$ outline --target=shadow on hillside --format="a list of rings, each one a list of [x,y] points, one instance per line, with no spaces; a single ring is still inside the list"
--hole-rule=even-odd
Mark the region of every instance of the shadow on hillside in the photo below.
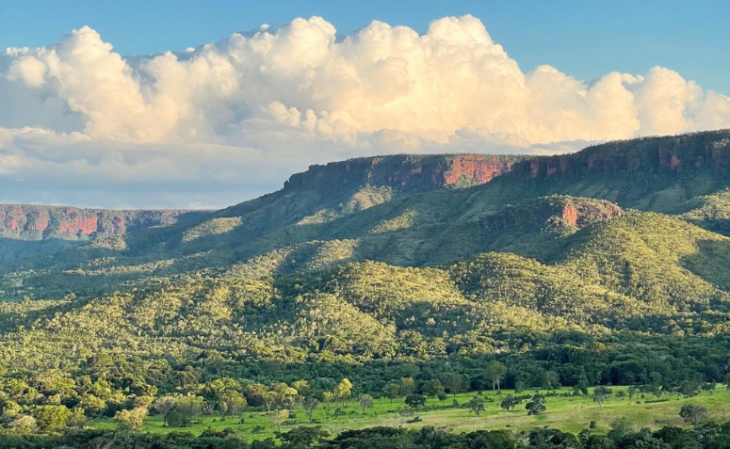
[[[21,261],[25,259],[29,259],[74,248],[86,243],[86,241],[63,240],[59,239],[31,241],[6,238],[0,238],[0,272],[6,272],[10,271]],[[44,260],[39,257],[39,261]]]
[[[682,265],[693,273],[714,284],[719,288],[724,291],[730,292],[730,241],[703,240],[698,243],[699,249],[697,253],[684,257],[681,261]]]

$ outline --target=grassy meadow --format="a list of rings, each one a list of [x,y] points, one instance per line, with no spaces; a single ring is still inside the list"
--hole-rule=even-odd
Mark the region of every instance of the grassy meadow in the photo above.
[[[463,406],[478,394],[474,393],[459,394],[442,401],[429,397],[425,408],[405,418],[397,412],[405,407],[402,398],[390,399],[375,399],[372,407],[364,411],[356,400],[347,401],[344,410],[342,404],[334,403],[327,405],[323,403],[314,411],[312,424],[308,422],[304,409],[298,404],[294,409],[297,418],[287,420],[280,426],[283,432],[302,425],[319,425],[332,433],[338,433],[344,430],[380,426],[403,427],[416,429],[424,426],[447,427],[456,432],[468,432],[478,430],[510,429],[517,432],[530,430],[539,427],[548,427],[576,433],[588,427],[595,420],[595,432],[607,432],[614,420],[627,419],[637,428],[648,427],[654,429],[666,426],[686,426],[678,413],[683,404],[696,404],[705,406],[709,412],[708,419],[718,422],[724,422],[730,419],[730,391],[720,384],[717,389],[711,392],[703,391],[697,396],[689,398],[673,394],[665,394],[660,398],[647,394],[636,393],[632,399],[616,397],[619,391],[627,392],[628,387],[612,387],[613,394],[600,406],[593,402],[592,388],[588,396],[571,396],[572,390],[565,388],[553,391],[558,395],[546,395],[546,412],[537,416],[529,416],[525,408],[526,400],[509,412],[500,408],[501,398],[515,392],[504,389],[500,395],[493,392],[483,392],[480,397],[485,401],[485,411],[478,416],[466,407],[453,407],[454,399]],[[217,430],[228,428],[241,433],[249,440],[264,439],[273,436],[277,429],[265,411],[246,411],[243,424],[239,424],[239,418],[230,416],[224,419],[216,415],[203,416],[193,424],[182,428],[166,427],[161,416],[150,416],[142,431],[151,433],[186,432],[199,434],[210,427]],[[90,421],[88,427],[114,429],[117,425],[110,419]],[[335,411],[341,408],[345,415],[335,416]],[[518,395],[534,394],[536,391],[524,391]],[[417,416],[422,421],[407,423]]]

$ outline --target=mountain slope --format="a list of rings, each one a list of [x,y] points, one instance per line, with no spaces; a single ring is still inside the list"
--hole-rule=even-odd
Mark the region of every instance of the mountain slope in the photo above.
[[[480,354],[518,350],[496,336],[575,331],[599,337],[615,332],[710,336],[726,333],[730,309],[730,294],[706,275],[708,270],[730,272],[730,239],[675,218],[652,213],[635,212],[593,223],[571,234],[550,234],[555,243],[541,261],[504,252],[483,253],[451,265],[440,267],[404,267],[369,261],[332,266],[324,264],[311,271],[301,267],[283,272],[278,269],[292,261],[284,257],[279,264],[259,261],[260,271],[241,269],[213,276],[205,272],[138,285],[135,289],[90,299],[69,296],[59,301],[39,301],[37,308],[20,312],[21,306],[6,306],[4,317],[1,352],[19,350],[18,345],[30,338],[42,352],[38,357],[74,357],[72,347],[93,353],[125,347],[150,355],[168,354],[183,357],[213,349],[258,358],[280,360],[291,358],[363,361],[401,357],[423,357],[448,353]],[[709,243],[716,245],[711,252],[702,247]]]
[[[314,168],[271,195],[168,226],[145,229],[5,265],[0,283],[4,298],[22,301],[0,301],[0,360],[12,361],[15,370],[84,366],[98,354],[119,354],[184,367],[186,363],[208,365],[219,375],[216,359],[240,365],[268,362],[285,370],[292,364],[356,366],[368,362],[416,361],[443,356],[474,358],[498,355],[515,358],[556,338],[586,343],[544,355],[546,363],[591,352],[598,358],[609,346],[652,339],[672,347],[680,337],[702,342],[713,339],[721,348],[730,329],[730,238],[716,231],[722,230],[729,177],[722,162],[730,151],[726,131],[668,138],[643,139],[589,148],[575,155],[512,162],[501,174],[488,180],[472,174],[473,187],[459,188],[432,180],[446,159],[399,157],[375,163],[375,159],[358,160],[347,177],[347,163]],[[708,153],[713,164],[682,165]],[[702,375],[716,380],[724,375],[716,369]],[[661,154],[674,141],[668,160]],[[665,375],[679,371],[663,366]]]
[[[709,229],[722,230],[723,217],[698,211],[730,186],[730,131],[720,131],[678,136],[637,139],[594,146],[572,155],[532,158],[480,156],[397,156],[360,159],[312,167],[305,173],[294,175],[280,191],[207,215],[173,225],[132,232],[118,245],[89,245],[41,258],[31,258],[0,268],[5,275],[0,282],[6,295],[60,296],[71,289],[79,294],[96,293],[100,285],[107,289],[153,276],[166,276],[205,269],[285,273],[301,270],[318,270],[350,261],[375,260],[402,266],[432,266],[452,263],[488,251],[506,251],[547,261],[565,240],[557,238],[574,232],[593,220],[580,223],[576,216],[604,218],[619,216],[622,207],[673,214]],[[565,195],[578,196],[581,209],[565,203]],[[600,203],[598,199],[619,203],[613,206]]]

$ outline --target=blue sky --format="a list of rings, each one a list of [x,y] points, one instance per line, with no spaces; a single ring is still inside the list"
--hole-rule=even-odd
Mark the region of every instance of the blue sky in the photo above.
[[[312,165],[355,157],[397,153],[509,153],[552,154],[576,151],[592,143],[651,135],[666,135],[730,127],[730,25],[730,0],[702,1],[430,1],[334,1],[48,0],[20,1],[0,0],[0,203],[17,202],[121,208],[219,208],[278,189],[289,176]],[[262,24],[281,25],[250,34]]]
[[[22,1],[0,0],[0,48],[12,46],[39,46],[54,42],[63,34],[87,24],[95,29],[123,55],[141,55],[198,45],[223,39],[233,32],[248,31],[264,23],[272,24],[287,23],[296,17],[321,16],[334,25],[340,34],[347,34],[366,25],[373,20],[408,26],[423,33],[431,21],[445,16],[471,14],[481,19],[492,36],[526,72],[540,64],[549,64],[578,78],[589,80],[613,70],[639,74],[656,65],[675,70],[706,88],[730,95],[730,22],[730,0],[710,0],[577,1],[571,0],[458,1],[408,0],[331,1],[315,0],[300,1],[164,0],[46,0]]]

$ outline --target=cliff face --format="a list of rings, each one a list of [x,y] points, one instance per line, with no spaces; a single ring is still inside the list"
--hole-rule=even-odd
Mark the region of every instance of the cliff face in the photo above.
[[[701,171],[712,171],[716,172],[730,168],[730,130],[717,131],[662,137],[653,137],[616,142],[611,142],[587,148],[575,154],[549,157],[539,157],[520,162],[514,166],[512,171],[519,175],[528,175],[532,178],[545,178],[591,174],[601,174],[641,172],[652,172],[683,173]]]
[[[189,218],[205,212],[190,212],[179,210],[122,211],[118,210],[86,209],[71,207],[42,206],[30,205],[0,205],[0,237],[5,238],[25,240],[41,240],[49,238],[68,239],[80,239],[99,237],[124,235],[127,231],[155,226],[172,224],[181,219]]]
[[[483,222],[486,229],[492,232],[500,232],[508,230],[534,231],[568,233],[582,228],[592,223],[620,217],[624,214],[623,210],[616,204],[606,201],[593,199],[554,195],[555,196],[537,198],[512,206],[507,206],[497,215],[485,217]]]
[[[398,155],[368,158],[363,158],[312,166],[306,172],[293,175],[285,185],[285,190],[297,190],[302,189],[323,190],[359,187],[366,184],[375,187],[386,186],[407,191],[424,192],[446,187],[465,187],[487,183],[495,177],[512,170],[516,163],[528,159],[522,156],[456,155],[421,156]]]
[[[367,185],[377,187],[386,186],[405,191],[422,192],[451,187],[466,187],[488,183],[495,177],[508,173],[520,177],[539,178],[599,174],[642,172],[656,172],[679,173],[702,170],[718,171],[730,169],[730,130],[717,131],[662,137],[653,137],[606,143],[587,148],[577,153],[550,157],[489,155],[400,155],[353,159],[324,165],[313,165],[305,172],[293,175],[285,184],[285,190],[304,190],[335,191]]]

